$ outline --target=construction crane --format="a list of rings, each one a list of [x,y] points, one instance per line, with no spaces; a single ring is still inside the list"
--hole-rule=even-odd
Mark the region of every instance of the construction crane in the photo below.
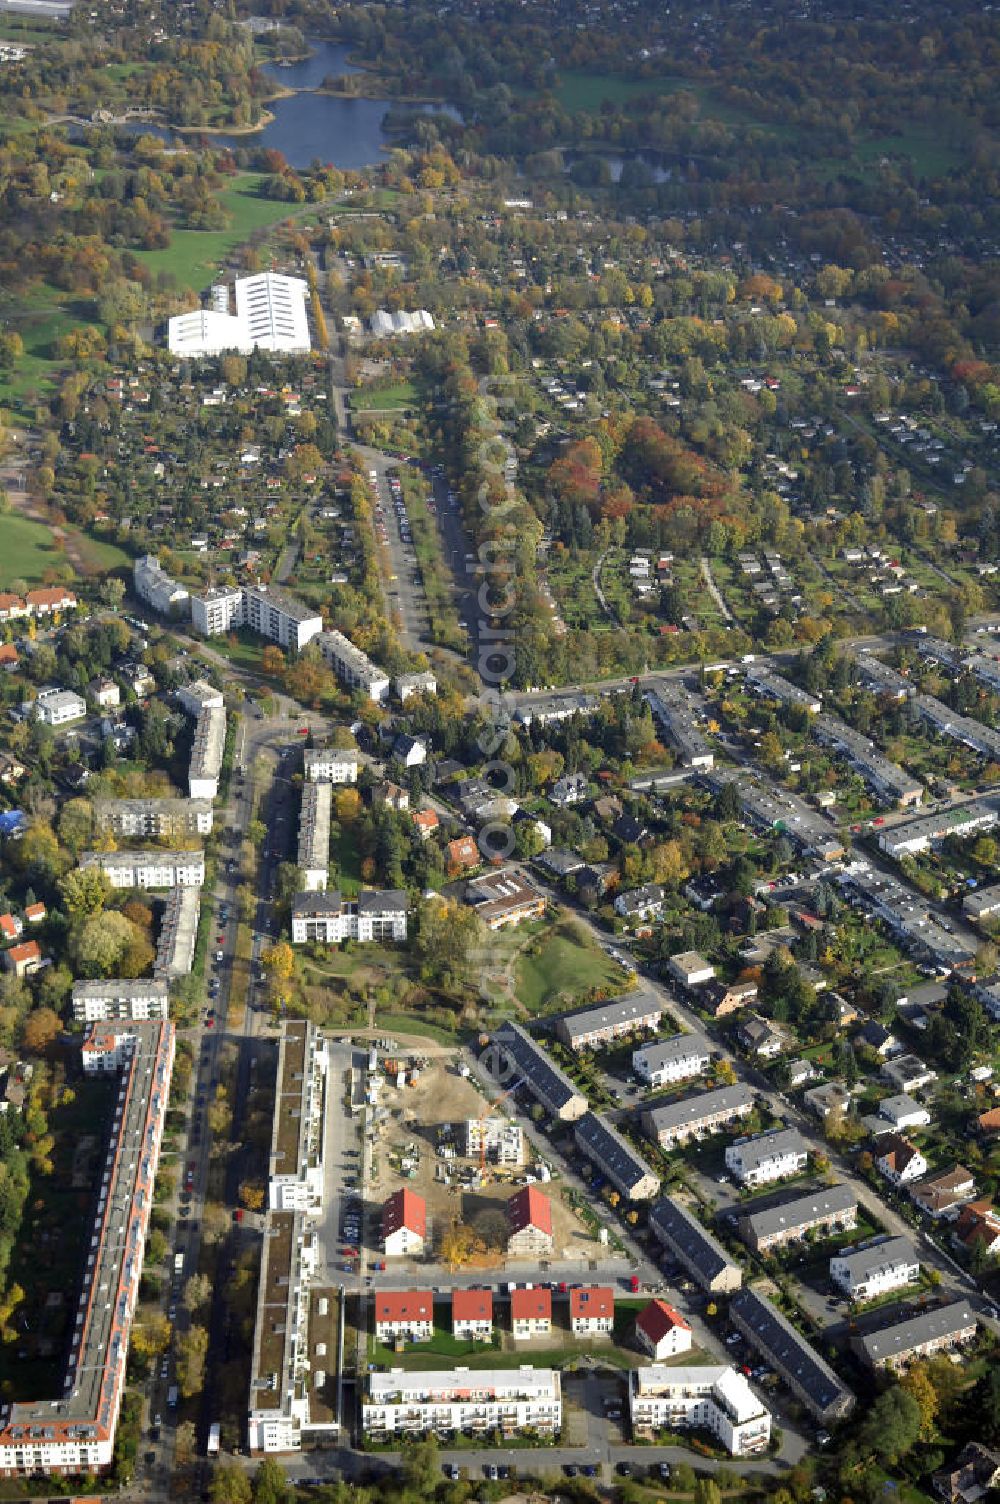
[[[485,1172],[486,1142],[483,1130],[483,1125],[488,1117],[523,1083],[525,1078],[522,1077],[506,1088],[498,1098],[485,1109],[478,1119],[479,1137],[479,1171],[481,1180]]]

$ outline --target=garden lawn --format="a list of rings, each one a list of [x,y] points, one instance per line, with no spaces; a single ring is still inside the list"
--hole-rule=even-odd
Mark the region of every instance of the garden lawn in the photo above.
[[[417,401],[418,393],[412,382],[404,381],[382,389],[362,390],[352,394],[351,400],[354,411],[384,411],[409,407]]]
[[[0,586],[6,589],[13,580],[23,580],[29,584],[40,582],[44,572],[55,565],[66,562],[65,554],[55,548],[49,527],[12,511],[2,517],[3,550],[0,554]]]
[[[624,973],[614,961],[589,940],[584,930],[572,920],[563,919],[533,947],[531,953],[522,954],[516,969],[516,995],[530,1013],[540,1012],[566,995],[576,995],[592,988],[620,983]]]
[[[152,272],[173,273],[177,287],[189,287],[200,292],[218,274],[234,251],[258,233],[289,217],[293,208],[290,204],[263,196],[261,190],[268,181],[268,175],[242,172],[217,196],[228,221],[226,228],[217,230],[172,229],[169,248],[136,253],[138,259]]]

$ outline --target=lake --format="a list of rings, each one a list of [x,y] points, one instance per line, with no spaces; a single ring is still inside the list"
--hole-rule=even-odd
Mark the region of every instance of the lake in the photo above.
[[[313,92],[326,77],[361,72],[348,61],[345,46],[313,38],[309,42],[311,57],[286,67],[268,63],[262,71],[282,87],[300,91],[269,103],[267,107],[275,118],[260,131],[247,135],[212,135],[211,140],[236,148],[263,147],[280,151],[290,165],[297,168],[307,167],[315,159],[342,169],[359,170],[379,162],[395,140],[385,128],[385,119],[396,102],[383,99],[335,96]],[[445,105],[413,105],[421,113],[444,113],[456,118],[456,112]]]

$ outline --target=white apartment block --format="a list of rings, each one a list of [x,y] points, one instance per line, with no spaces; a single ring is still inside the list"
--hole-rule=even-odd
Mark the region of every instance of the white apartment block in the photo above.
[[[396,692],[400,702],[404,703],[412,694],[436,694],[437,688],[437,683],[435,675],[427,670],[399,676],[396,680]]]
[[[298,1020],[285,1023],[280,1041],[268,1176],[268,1205],[270,1210],[318,1215],[322,1210],[324,1189],[326,1104],[329,1079],[329,1056],[326,1042],[313,1024]]]
[[[778,1129],[737,1141],[725,1149],[725,1166],[743,1186],[752,1187],[768,1184],[798,1173],[805,1169],[808,1161],[808,1148],[800,1133],[794,1129]]]
[[[362,1431],[373,1440],[399,1435],[420,1435],[430,1431],[469,1432],[482,1435],[497,1429],[506,1437],[530,1431],[546,1436],[557,1436],[562,1426],[561,1378],[558,1371],[524,1366],[518,1369],[495,1370],[460,1367],[439,1371],[407,1372],[399,1369],[368,1375],[362,1407]]]
[[[38,1401],[5,1400],[0,1408],[0,1474],[9,1476],[62,1475],[99,1471],[111,1465],[125,1379],[130,1333],[136,1304],[174,1059],[175,1031],[168,1021],[114,1027],[95,1025],[82,1047],[81,1058],[85,1072],[115,1074],[120,1078],[104,1170],[75,1318],[70,1316],[70,1350],[64,1382],[58,1395]]]
[[[243,626],[293,652],[298,652],[311,640],[322,632],[322,617],[284,590],[262,584],[239,587],[214,587],[201,596],[192,598],[192,625],[206,636],[215,636]]]
[[[919,1278],[920,1264],[910,1239],[902,1236],[888,1236],[855,1247],[844,1249],[830,1260],[829,1270],[831,1282],[855,1302],[870,1301],[887,1292],[910,1285]]]
[[[633,1369],[629,1381],[629,1403],[634,1434],[638,1437],[653,1437],[661,1430],[700,1429],[710,1432],[732,1456],[752,1455],[765,1450],[770,1439],[771,1415],[753,1391],[744,1376],[731,1366],[678,1367],[657,1365]]]
[[[306,749],[304,753],[304,777],[307,782],[335,784],[356,784],[358,775],[359,761],[357,752],[344,749],[325,748],[323,749]]]
[[[112,1020],[166,1020],[169,1015],[169,999],[167,982],[160,980],[103,979],[91,981],[75,981],[72,990],[72,1007],[75,1020],[89,1023]]]
[[[200,914],[201,892],[199,888],[179,887],[171,890],[165,898],[153,970],[155,977],[169,980],[190,974],[193,965]]]
[[[337,944],[346,938],[361,941],[405,941],[407,937],[407,898],[405,892],[389,890],[362,890],[354,900],[344,900],[337,891],[306,891],[295,896],[292,907],[292,941],[296,944],[310,943]]]
[[[35,700],[27,703],[28,712],[33,714],[38,721],[53,727],[58,727],[83,718],[87,712],[86,702],[81,696],[71,691],[53,687],[49,687],[39,691]]]
[[[211,707],[202,711],[197,718],[188,773],[190,799],[203,799],[214,800],[217,796],[226,740],[226,714],[224,709]]]
[[[710,1053],[706,1040],[694,1035],[677,1035],[663,1041],[658,1041],[635,1050],[632,1055],[632,1068],[636,1075],[649,1086],[660,1087],[699,1076],[707,1070],[710,1062]]]
[[[323,656],[340,679],[350,687],[362,690],[369,699],[381,704],[389,696],[390,680],[383,670],[379,669],[363,651],[355,646],[344,634],[336,630],[329,630],[321,633],[318,639],[318,645]]]
[[[326,891],[328,879],[332,801],[332,784],[307,782],[303,784],[298,841],[297,862],[306,892]]]
[[[501,1116],[490,1116],[466,1121],[465,1150],[467,1157],[478,1158],[483,1153],[489,1163],[519,1166],[524,1160],[524,1135],[519,1125]]]
[[[163,838],[210,834],[213,826],[213,812],[211,800],[169,798],[99,799],[94,801],[93,808],[95,829],[125,838]]]
[[[112,852],[87,851],[81,854],[79,865],[83,868],[99,867],[106,875],[113,888],[170,888],[182,886],[202,886],[205,879],[205,860],[203,851],[175,851],[147,850],[123,850]]]
[[[241,625],[243,618],[243,593],[240,587],[217,586],[209,588],[202,596],[194,596],[191,600],[192,623],[195,629],[207,637],[222,635]]]
[[[166,616],[179,613],[189,598],[189,592],[163,570],[155,554],[146,554],[136,559],[133,568],[133,582],[136,595],[160,614]]]
[[[199,679],[181,687],[176,692],[176,699],[185,713],[196,719],[206,709],[224,709],[224,693],[204,680]]]

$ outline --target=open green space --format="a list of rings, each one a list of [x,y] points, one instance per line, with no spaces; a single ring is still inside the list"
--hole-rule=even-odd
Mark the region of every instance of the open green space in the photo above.
[[[364,389],[352,395],[352,406],[355,411],[385,411],[409,406],[417,401],[418,395],[415,385],[409,381],[403,381],[393,385],[377,389]]]
[[[22,580],[29,584],[38,583],[46,570],[65,560],[65,555],[55,546],[50,527],[11,511],[2,518],[3,549],[0,553],[0,586],[7,588],[14,580]]]
[[[177,286],[201,290],[217,274],[234,251],[258,232],[272,226],[290,214],[290,204],[263,196],[263,189],[268,180],[267,174],[241,173],[218,196],[218,202],[227,219],[226,228],[216,230],[174,229],[170,245],[163,249],[136,253],[138,258],[154,273],[165,272],[173,274]]]
[[[54,380],[57,369],[56,343],[60,337],[79,327],[93,322],[94,312],[90,300],[70,297],[63,291],[44,282],[31,287],[27,293],[14,298],[0,293],[0,318],[20,334],[24,344],[24,353],[10,370],[0,371],[0,405],[10,407],[33,419],[33,399],[44,397]]]
[[[591,941],[581,926],[570,918],[561,920],[550,930],[531,943],[519,959],[516,971],[516,995],[530,1013],[537,1013],[567,997],[572,997],[589,989],[615,985],[621,982],[623,975],[621,968]]]
[[[331,843],[331,853],[332,863],[335,869],[335,879],[332,884],[344,897],[354,897],[362,886],[361,860],[356,837],[349,827],[341,827],[339,834],[335,835]]]

